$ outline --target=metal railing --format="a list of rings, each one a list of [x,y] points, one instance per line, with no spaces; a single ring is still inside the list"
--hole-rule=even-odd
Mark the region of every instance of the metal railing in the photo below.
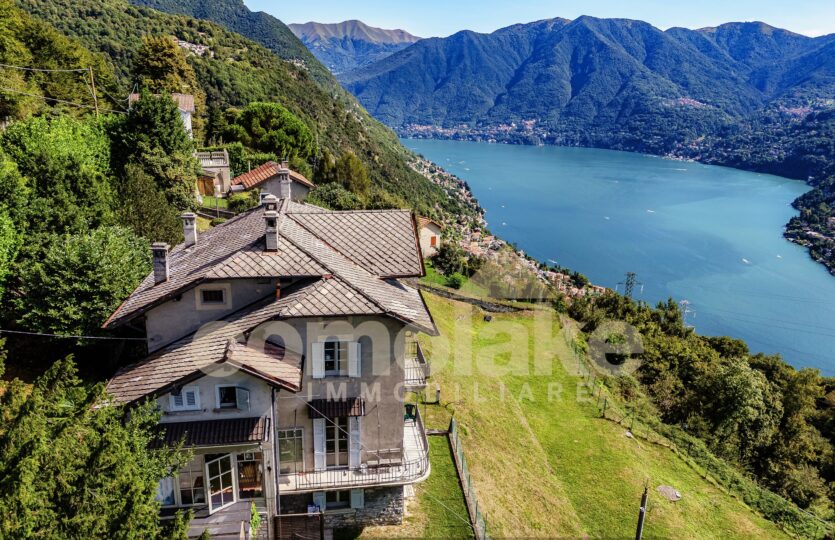
[[[419,409],[414,420],[406,420],[407,423],[414,422],[414,428],[417,432],[419,457],[399,462],[394,461],[388,462],[380,459],[370,460],[375,464],[363,463],[359,469],[338,469],[321,471],[296,473],[295,490],[307,490],[320,488],[343,487],[358,487],[371,485],[400,484],[412,483],[421,479],[429,473],[429,459],[428,442]],[[374,450],[366,450],[366,454],[376,457]],[[403,456],[407,453],[404,447]],[[285,477],[292,475],[281,475]]]
[[[430,373],[430,369],[419,342],[410,342],[407,346],[404,379],[405,386],[412,389],[425,387]]]

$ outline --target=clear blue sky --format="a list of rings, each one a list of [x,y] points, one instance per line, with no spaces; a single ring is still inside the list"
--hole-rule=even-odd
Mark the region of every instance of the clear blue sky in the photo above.
[[[312,21],[332,23],[356,18],[370,25],[385,28],[401,28],[421,37],[446,36],[464,29],[486,33],[511,24],[555,17],[573,18],[582,15],[639,19],[664,29],[674,26],[693,28],[717,25],[724,22],[760,20],[772,25],[808,35],[835,33],[835,0],[693,0],[689,1],[651,0],[418,0],[406,1],[383,0],[245,0],[246,6],[255,11],[266,11],[288,24]]]

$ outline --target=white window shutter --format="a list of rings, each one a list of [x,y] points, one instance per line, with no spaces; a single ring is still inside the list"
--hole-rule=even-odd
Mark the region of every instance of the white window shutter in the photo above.
[[[314,469],[317,471],[322,471],[326,469],[326,459],[325,450],[326,446],[325,441],[325,424],[326,420],[323,418],[315,418],[313,421],[314,456]]]
[[[351,508],[356,509],[362,509],[364,506],[364,489],[352,489],[351,491],[350,498]]]
[[[360,467],[361,449],[361,417],[349,417],[349,469],[357,469]]]
[[[241,410],[250,410],[250,394],[249,390],[242,388],[236,388],[236,407]]]
[[[320,342],[312,343],[312,377],[315,379],[320,379],[324,377],[324,343]]]
[[[326,495],[324,491],[319,491],[317,492],[313,492],[313,504],[317,506],[323,512],[326,508]]]
[[[360,342],[350,342],[348,345],[348,357],[349,377],[361,377],[361,359]]]

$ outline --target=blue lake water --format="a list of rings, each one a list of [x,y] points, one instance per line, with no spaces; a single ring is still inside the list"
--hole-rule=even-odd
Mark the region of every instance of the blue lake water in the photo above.
[[[802,182],[779,177],[636,154],[594,149],[503,145],[467,142],[403,139],[405,145],[467,181],[484,209],[492,231],[541,261],[551,261],[586,274],[594,283],[613,288],[632,270],[643,285],[636,288],[635,298],[653,303],[670,297],[689,300],[693,312],[687,320],[702,334],[735,336],[747,341],[752,351],[782,354],[792,365],[818,367],[824,375],[835,376],[835,277],[809,258],[805,249],[782,238],[783,226],[794,213],[789,203],[808,188]]]

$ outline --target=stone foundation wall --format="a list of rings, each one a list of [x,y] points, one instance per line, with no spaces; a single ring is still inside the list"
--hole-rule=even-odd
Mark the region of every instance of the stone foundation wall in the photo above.
[[[325,513],[325,526],[331,528],[354,528],[375,525],[398,525],[402,523],[404,508],[403,486],[398,487],[370,488],[364,490],[364,507],[360,509],[347,509]]]

